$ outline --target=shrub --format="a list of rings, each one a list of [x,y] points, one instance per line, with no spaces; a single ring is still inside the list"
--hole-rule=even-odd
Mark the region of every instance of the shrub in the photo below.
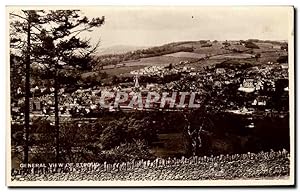
[[[277,60],[278,63],[288,63],[288,56],[280,56]]]
[[[259,48],[260,47],[251,41],[247,41],[245,44],[245,46],[246,48],[259,49]]]
[[[109,163],[122,162],[128,162],[134,160],[138,160],[142,159],[145,160],[150,159],[154,159],[154,156],[150,153],[148,148],[146,144],[143,141],[139,140],[134,140],[133,142],[129,143],[123,143],[107,151],[104,151],[100,156],[100,161],[104,162],[105,161]]]

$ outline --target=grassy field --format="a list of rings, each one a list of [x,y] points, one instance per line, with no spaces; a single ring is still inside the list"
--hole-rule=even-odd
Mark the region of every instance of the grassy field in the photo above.
[[[253,56],[252,54],[242,53],[229,53],[231,54],[218,55],[210,57],[211,60],[216,59],[245,59],[252,58]]]
[[[207,55],[206,54],[202,54],[189,52],[175,52],[177,53],[168,54],[163,56],[167,56],[179,58],[196,58],[198,59],[203,58]]]
[[[145,58],[140,59],[136,61],[136,60],[128,62],[125,63],[126,66],[136,66],[143,65],[147,66],[160,65],[167,65],[171,63],[177,63],[184,60],[191,61],[195,58],[183,57],[178,57],[170,56],[164,55],[166,56],[160,56]]]
[[[128,74],[132,71],[144,68],[147,65],[139,65],[135,66],[123,66],[115,68],[107,69],[102,70],[102,72],[106,72],[109,76],[114,76],[114,75],[116,76],[124,74]]]
[[[128,61],[124,62],[119,65],[115,66],[107,66],[100,72],[106,72],[107,74],[111,76],[114,75],[118,76],[119,75],[123,75],[128,74],[132,71],[137,70],[143,68],[147,66],[153,66],[155,65],[166,66],[172,63],[172,64],[181,62],[182,61],[192,61],[196,59],[194,58],[185,58],[181,57],[165,56],[156,56],[158,57],[141,58],[143,59]]]

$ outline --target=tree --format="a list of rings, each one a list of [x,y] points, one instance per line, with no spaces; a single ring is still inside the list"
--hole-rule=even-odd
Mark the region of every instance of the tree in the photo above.
[[[11,23],[12,29],[10,41],[11,43],[11,47],[17,50],[16,52],[22,56],[26,55],[26,67],[25,71],[26,75],[25,92],[25,96],[26,100],[25,105],[25,133],[26,141],[28,140],[29,120],[30,75],[31,65],[32,62],[36,62],[45,66],[46,66],[53,76],[54,80],[55,115],[56,139],[56,161],[59,161],[59,116],[58,103],[59,75],[59,71],[64,69],[67,66],[73,66],[76,68],[84,70],[89,68],[89,62],[91,61],[92,55],[96,50],[99,45],[99,41],[95,46],[91,45],[90,40],[83,39],[80,35],[84,32],[90,32],[93,28],[102,26],[104,23],[104,17],[100,18],[95,18],[89,19],[80,12],[80,10],[49,10],[51,11],[26,10],[19,13],[9,13],[13,20]],[[28,145],[24,144],[24,162],[28,162]],[[28,38],[24,41],[24,36]],[[27,46],[23,46],[25,42]],[[25,23],[20,21],[21,20],[25,21]]]
[[[260,53],[256,53],[258,54],[255,54],[255,58],[257,62],[260,57],[261,59],[261,54]]]
[[[10,23],[10,45],[11,51],[10,49],[11,58],[19,58],[18,62],[12,59],[11,64],[21,63],[25,63],[25,112],[24,110],[25,117],[24,136],[25,140],[23,148],[24,153],[24,157],[23,162],[28,163],[29,138],[29,127],[30,121],[29,117],[30,113],[30,80],[31,48],[31,36],[35,33],[31,31],[33,27],[37,29],[37,24],[43,22],[38,19],[40,11],[22,10],[20,15],[14,13],[10,13],[10,17],[17,17],[17,20],[12,20]],[[13,65],[12,69],[16,68]],[[20,58],[25,58],[21,60]],[[24,37],[25,34],[25,39]]]
[[[104,17],[100,18],[94,18],[90,20],[86,16],[81,17],[79,14],[79,10],[60,10],[56,11],[50,11],[46,16],[46,20],[50,23],[57,24],[49,30],[43,29],[40,34],[40,38],[42,41],[42,48],[34,49],[36,54],[44,57],[44,61],[49,65],[54,64],[54,76],[55,84],[54,88],[55,106],[55,116],[56,138],[56,161],[59,162],[59,124],[58,93],[59,85],[58,76],[59,68],[63,68],[64,65],[72,65],[81,69],[87,69],[88,64],[91,59],[91,54],[95,51],[99,44],[99,41],[95,47],[91,47],[89,40],[84,40],[77,35],[83,32],[88,31],[95,27],[100,27],[104,22]]]
[[[213,121],[211,120],[206,108],[207,100],[208,99],[204,99],[202,103],[202,107],[193,110],[181,111],[182,114],[184,118],[185,124],[184,129],[185,135],[188,139],[190,141],[187,145],[188,150],[193,156],[198,155],[199,155],[199,152],[205,152],[205,147],[204,142],[201,136],[202,136],[204,130],[206,131],[210,129],[214,126]]]

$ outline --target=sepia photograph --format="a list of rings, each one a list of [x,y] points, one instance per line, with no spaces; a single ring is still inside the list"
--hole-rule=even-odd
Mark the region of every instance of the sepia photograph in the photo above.
[[[8,83],[7,91],[6,162],[6,185],[12,186],[212,186],[295,186],[295,162],[294,51],[294,6],[288,6],[76,6],[6,6],[7,29],[6,46]]]

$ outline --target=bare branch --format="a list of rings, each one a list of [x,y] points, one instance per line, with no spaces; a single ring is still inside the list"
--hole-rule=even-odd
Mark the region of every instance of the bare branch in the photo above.
[[[27,21],[29,21],[29,19],[21,16],[13,13],[9,13],[9,15],[18,17],[23,19]]]

